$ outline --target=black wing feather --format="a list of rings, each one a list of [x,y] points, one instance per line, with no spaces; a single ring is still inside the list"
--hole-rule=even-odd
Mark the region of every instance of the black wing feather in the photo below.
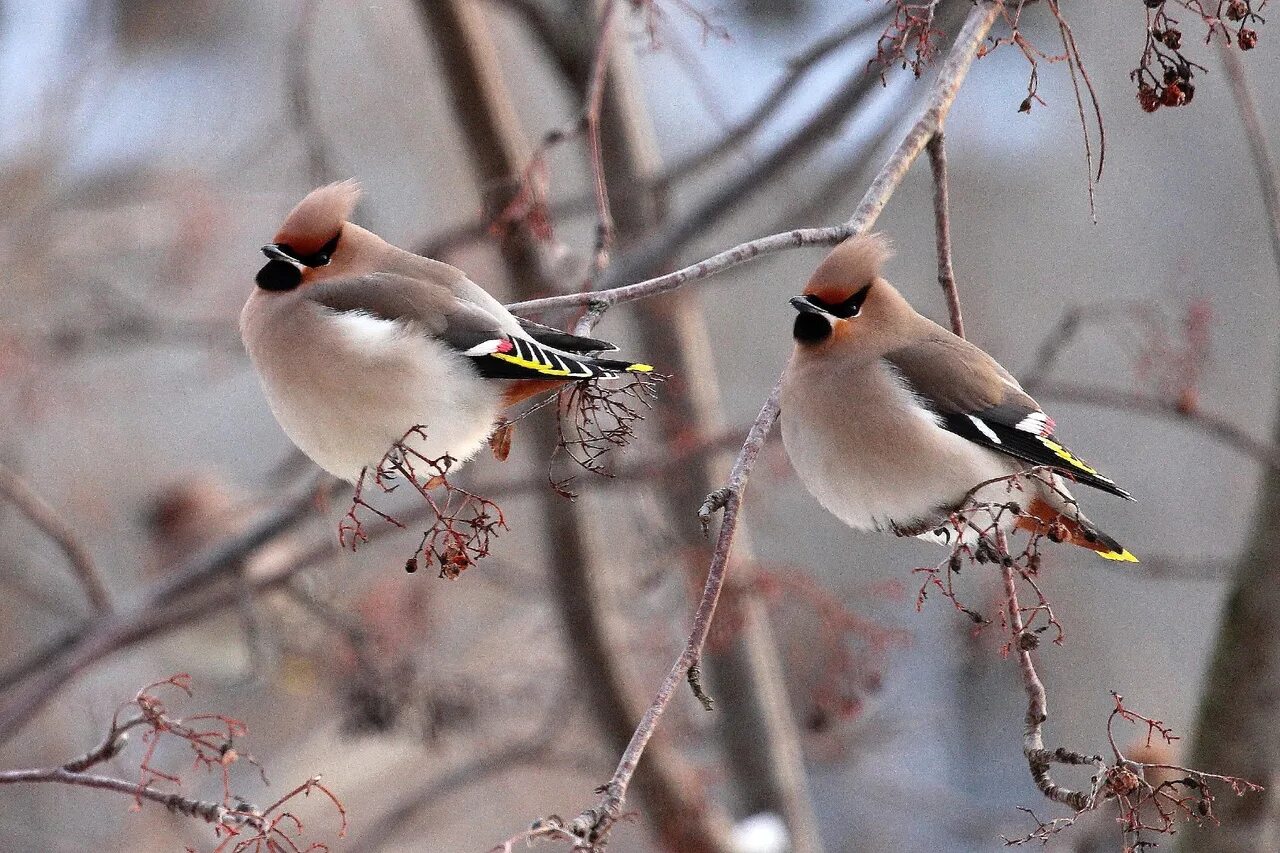
[[[1132,496],[1072,453],[1053,437],[1023,430],[1009,424],[975,414],[952,413],[941,415],[941,426],[963,438],[1034,465],[1052,467],[1078,482],[1129,500],[1134,500]]]
[[[552,348],[573,353],[592,353],[618,350],[617,346],[607,341],[576,335],[523,318],[516,317],[517,321],[528,335],[535,340]]]

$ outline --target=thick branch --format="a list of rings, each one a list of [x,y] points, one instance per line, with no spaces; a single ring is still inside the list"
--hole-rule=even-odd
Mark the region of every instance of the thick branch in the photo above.
[[[95,609],[100,612],[109,612],[111,608],[110,597],[90,553],[71,528],[61,517],[58,512],[37,494],[12,470],[0,463],[0,497],[9,501],[36,527],[57,545],[67,559],[86,596]]]

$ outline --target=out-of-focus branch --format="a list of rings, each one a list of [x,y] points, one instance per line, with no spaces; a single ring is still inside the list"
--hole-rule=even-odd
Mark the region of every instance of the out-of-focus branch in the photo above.
[[[7,740],[75,675],[112,653],[172,627],[232,605],[240,600],[236,593],[214,587],[215,582],[230,575],[264,546],[290,531],[316,511],[316,491],[311,489],[271,512],[243,532],[221,542],[151,588],[128,610],[101,614],[87,624],[60,637],[0,677],[0,688],[6,700],[0,708],[0,744]],[[295,572],[305,566],[294,564]],[[332,550],[331,540],[325,548]]]
[[[606,75],[609,65],[609,52],[615,37],[614,33],[621,11],[618,0],[606,0],[600,17],[599,32],[586,96],[584,113],[597,211],[598,230],[594,262],[598,270],[608,262],[608,253],[615,238],[616,227],[610,205],[603,151],[601,145],[602,104],[605,92]]]
[[[701,690],[696,668],[722,588],[746,483],[763,443],[779,414],[780,380],[765,402],[733,466],[727,486],[710,495],[700,512],[705,522],[714,511],[723,509],[720,529],[707,578],[688,641],[669,670],[619,762],[613,778],[604,787],[601,801],[568,824],[570,831],[593,849],[601,849],[621,812],[631,778],[648,743],[680,682],[688,677],[696,696]],[[931,88],[925,110],[884,165],[846,226],[853,233],[861,233],[870,228],[929,139],[940,129],[973,60],[1002,6],[1000,2],[980,2],[969,14]]]
[[[856,67],[833,96],[799,129],[759,161],[720,184],[701,201],[609,268],[600,281],[602,292],[633,279],[658,266],[663,259],[671,258],[712,224],[753,197],[788,166],[811,152],[831,136],[853,112],[865,104],[880,87],[877,76],[864,67]]]
[[[331,159],[325,137],[319,127],[313,108],[308,77],[310,54],[308,47],[314,24],[316,0],[301,0],[286,47],[286,88],[291,119],[303,145],[308,179],[313,186],[319,186],[333,179]]]
[[[82,589],[95,610],[104,613],[112,610],[110,596],[89,551],[55,509],[26,484],[14,471],[0,463],[0,497],[10,502],[38,529],[54,542],[67,559]]]
[[[1041,383],[1034,387],[1039,396],[1067,402],[1113,409],[1130,413],[1137,412],[1186,423],[1275,471],[1280,471],[1280,446],[1257,439],[1223,417],[1198,407],[1188,408],[1181,406],[1175,401],[1166,400],[1149,394],[1065,383]]]
[[[883,16],[862,16],[815,42],[789,63],[787,72],[749,115],[718,139],[699,150],[678,160],[659,175],[644,177],[647,191],[657,192],[682,180],[714,163],[752,137],[775,116],[813,69],[832,54],[875,29],[883,23]],[[521,0],[499,0],[503,4],[520,11],[523,18],[563,69],[569,73],[580,65],[580,60],[561,56],[567,48],[564,27],[557,27],[551,19],[549,10],[536,3],[528,3]],[[489,219],[456,227],[430,237],[416,251],[434,257],[464,243],[483,238],[492,227]],[[551,213],[555,218],[584,213],[592,208],[592,196],[585,195],[551,203]]]
[[[951,243],[949,208],[949,186],[943,133],[940,129],[930,140],[927,146],[933,179],[936,249],[938,269],[938,281],[946,297],[952,330],[958,337],[964,337],[964,331],[960,301],[955,279]]]
[[[1238,52],[1228,40],[1217,40],[1220,56],[1227,72],[1227,78],[1235,98],[1251,154],[1267,217],[1273,256],[1277,269],[1280,274],[1280,181],[1251,89],[1248,84],[1243,63]]]
[[[477,181],[504,194],[491,198],[491,210],[505,209],[516,187],[509,183],[529,159],[528,145],[521,134],[482,7],[469,0],[424,0],[420,5],[441,59],[441,70],[452,97],[455,114],[467,140]],[[616,615],[592,554],[590,539],[579,508],[549,490],[543,493],[542,507],[549,538],[555,545],[550,569],[566,635],[576,657],[582,685],[589,691],[608,740],[615,744],[626,739],[637,709],[619,661]],[[668,846],[689,851],[721,851],[727,848],[728,818],[698,796],[695,777],[673,749],[663,749],[638,781],[654,828]],[[517,223],[506,231],[502,249],[509,280],[517,293],[546,292],[551,289],[538,261],[537,246],[527,228]],[[558,437],[553,425],[540,421],[533,424],[545,444],[554,446]],[[584,599],[593,602],[591,607],[580,606]]]

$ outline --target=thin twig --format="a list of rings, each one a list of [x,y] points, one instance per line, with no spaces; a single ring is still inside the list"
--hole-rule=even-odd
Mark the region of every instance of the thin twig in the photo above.
[[[595,303],[607,307],[675,290],[690,282],[706,278],[764,255],[807,246],[832,246],[852,235],[864,231],[874,222],[910,167],[942,124],[973,58],[973,53],[953,48],[939,73],[922,114],[893,151],[849,221],[841,225],[818,228],[796,229],[745,242],[701,261],[668,274],[633,284],[597,291],[515,302],[507,306],[513,312],[524,314],[575,307]],[[956,39],[956,47],[967,45],[976,31],[981,30],[978,42],[984,37],[1000,7],[984,1],[969,17]],[[975,25],[975,16],[985,23]]]
[[[109,613],[112,609],[110,596],[89,551],[55,509],[42,498],[20,477],[6,466],[0,463],[0,497],[10,502],[36,527],[57,545],[67,559],[88,600],[99,613]]]
[[[730,474],[727,494],[723,500],[723,514],[717,543],[689,638],[680,654],[666,675],[655,697],[642,718],[610,781],[602,788],[604,796],[599,805],[583,813],[571,826],[579,836],[592,841],[603,839],[620,815],[629,784],[647,744],[674,693],[690,668],[696,665],[707,637],[722,587],[741,507],[743,489],[755,461],[779,413],[780,381],[773,389],[750,431]]]
[[[943,133],[941,129],[931,137],[927,146],[933,179],[936,249],[938,269],[938,281],[946,297],[952,330],[958,337],[965,337],[960,301],[955,279],[951,243],[949,208],[949,186]]]

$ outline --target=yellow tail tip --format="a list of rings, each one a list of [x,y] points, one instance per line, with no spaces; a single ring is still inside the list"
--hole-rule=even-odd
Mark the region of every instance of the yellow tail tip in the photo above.
[[[1139,563],[1139,559],[1133,554],[1126,549],[1122,549],[1118,551],[1097,552],[1101,558],[1113,561]]]
[[[654,368],[651,365],[639,363],[630,365],[626,368],[626,372],[647,373],[652,372]]]

